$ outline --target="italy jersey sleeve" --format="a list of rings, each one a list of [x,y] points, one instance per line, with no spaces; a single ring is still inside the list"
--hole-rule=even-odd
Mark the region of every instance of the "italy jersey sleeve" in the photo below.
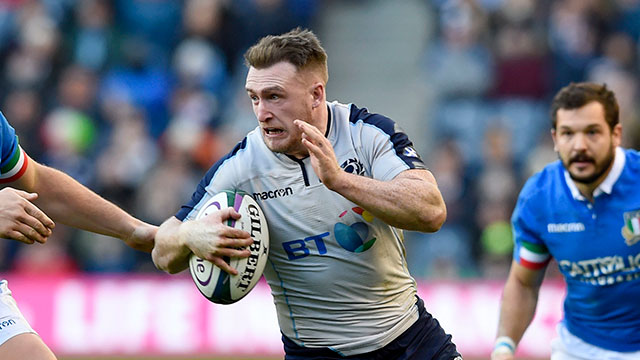
[[[551,257],[546,245],[538,234],[538,229],[542,229],[543,225],[537,216],[534,208],[531,190],[533,181],[529,181],[522,190],[511,218],[514,241],[514,259],[521,265],[532,270],[536,270],[544,268],[549,262]]]
[[[368,113],[366,109],[360,109],[352,105],[350,118],[351,126],[359,129],[361,138],[361,143],[363,147],[367,161],[370,165],[372,177],[379,180],[391,180],[402,171],[410,169],[426,169],[424,164],[407,135],[394,121],[387,117],[377,114]]]
[[[7,183],[12,182],[20,178],[26,170],[28,157],[20,147],[18,141],[15,131],[10,125],[2,113],[0,111],[0,183]]]

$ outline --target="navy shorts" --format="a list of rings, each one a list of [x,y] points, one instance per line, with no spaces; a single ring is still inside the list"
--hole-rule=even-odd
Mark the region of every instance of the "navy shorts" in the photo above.
[[[282,337],[285,353],[285,360],[322,360],[341,359],[364,360],[452,360],[457,358],[462,359],[461,355],[457,352],[455,344],[451,340],[451,335],[446,334],[438,321],[427,312],[422,299],[417,298],[417,304],[419,312],[419,318],[411,327],[387,345],[380,349],[367,353],[349,356],[343,356],[328,348],[306,348],[298,345],[284,335]]]

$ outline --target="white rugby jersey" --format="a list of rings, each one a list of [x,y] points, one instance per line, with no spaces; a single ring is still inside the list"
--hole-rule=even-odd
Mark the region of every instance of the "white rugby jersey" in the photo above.
[[[190,200],[176,215],[179,220],[193,219],[202,205],[214,194],[226,189],[239,189],[253,195],[263,209],[270,231],[270,255],[264,274],[273,294],[281,331],[299,345],[307,347],[328,347],[344,355],[360,354],[382,348],[417,321],[416,283],[407,270],[402,231],[384,223],[339,194],[328,189],[320,182],[313,169],[309,157],[301,160],[269,150],[263,141],[260,129],[256,128],[227,155],[211,167]],[[333,145],[338,162],[345,171],[381,180],[390,180],[406,169],[424,169],[424,165],[406,135],[391,119],[354,106],[328,102],[329,113],[327,137]]]

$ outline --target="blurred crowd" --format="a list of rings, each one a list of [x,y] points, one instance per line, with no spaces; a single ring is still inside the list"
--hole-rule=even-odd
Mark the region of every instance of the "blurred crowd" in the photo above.
[[[34,159],[63,171],[143,220],[157,225],[175,213],[192,192],[205,170],[256,125],[243,86],[246,71],[241,59],[244,50],[263,35],[286,32],[298,25],[315,29],[327,1],[307,0],[0,0],[0,108],[19,134],[21,145]],[[548,104],[555,91],[570,82],[589,80],[607,84],[619,97],[626,147],[640,146],[640,130],[636,100],[639,78],[640,0],[425,0],[425,19],[436,19],[434,34],[425,45],[420,74],[435,99],[422,118],[425,138],[434,139],[423,158],[437,179],[448,206],[448,221],[437,234],[407,233],[407,254],[412,274],[419,278],[453,278],[481,276],[503,280],[510,264],[512,247],[509,220],[518,192],[527,177],[555,158],[549,134]],[[26,246],[10,241],[0,241],[0,271],[63,273],[81,271],[104,272],[153,271],[149,255],[132,251],[117,240],[59,226],[46,246]],[[411,134],[414,142],[423,141],[418,134]]]
[[[430,2],[437,19],[436,35],[426,47],[422,65],[424,81],[436,95],[435,105],[427,113],[429,132],[437,142],[433,143],[427,162],[438,180],[449,210],[447,222],[439,233],[429,236],[413,233],[409,240],[412,273],[419,277],[450,277],[481,276],[505,280],[512,258],[512,237],[509,220],[519,192],[526,179],[546,164],[557,159],[549,132],[551,125],[548,106],[554,94],[569,82],[588,81],[604,83],[616,93],[620,105],[624,147],[639,148],[640,130],[637,96],[639,82],[640,0],[435,0]],[[430,254],[425,262],[417,260],[423,254]]]
[[[314,0],[0,0],[0,108],[18,133],[21,146],[36,160],[66,172],[79,181],[143,220],[157,225],[174,214],[189,197],[205,171],[256,125],[243,89],[245,70],[242,60],[243,51],[263,35],[285,32],[297,26],[310,27],[318,8]],[[27,246],[7,241],[0,241],[0,271],[60,273],[82,271],[113,272],[154,270],[149,255],[131,250],[119,241],[58,225],[47,246]]]

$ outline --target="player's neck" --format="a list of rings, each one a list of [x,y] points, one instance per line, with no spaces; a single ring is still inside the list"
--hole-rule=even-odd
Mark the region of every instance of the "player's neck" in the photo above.
[[[594,201],[594,192],[607,177],[612,169],[614,161],[612,160],[609,168],[594,181],[589,183],[584,183],[578,182],[574,180],[575,185],[581,194],[588,200],[593,203]]]
[[[327,136],[327,129],[329,128],[329,124],[330,118],[329,120],[328,106],[324,103],[318,107],[313,114],[314,120],[315,125],[321,133]]]
[[[589,202],[593,203],[594,201],[594,197],[593,193],[599,184],[595,185],[595,186],[591,184],[577,183],[576,181],[576,186],[582,196],[584,196]]]

